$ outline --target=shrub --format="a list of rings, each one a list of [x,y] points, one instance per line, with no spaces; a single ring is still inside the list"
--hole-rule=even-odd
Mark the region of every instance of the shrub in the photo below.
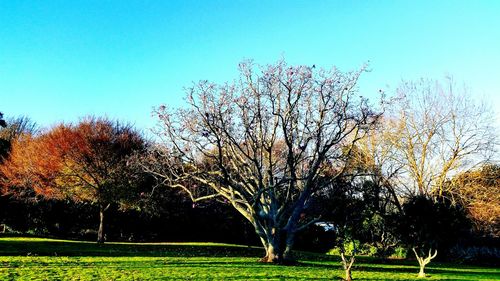
[[[376,256],[379,251],[380,250],[376,247],[372,245],[368,244],[360,244],[360,241],[357,240],[355,241],[356,245],[356,255],[369,256]],[[345,243],[344,247],[346,252],[346,254],[351,255],[354,249],[354,242],[350,241],[346,243]],[[331,249],[327,252],[327,255],[340,255],[340,247],[336,247]]]
[[[406,247],[399,246],[395,248],[394,251],[390,257],[393,258],[401,259],[405,259],[407,258],[408,250]]]

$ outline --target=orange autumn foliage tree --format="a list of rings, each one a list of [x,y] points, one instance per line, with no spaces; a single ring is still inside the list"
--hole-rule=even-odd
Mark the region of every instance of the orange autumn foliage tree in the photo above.
[[[12,142],[11,152],[6,160],[0,167],[0,172],[2,175],[2,190],[4,193],[8,193],[23,197],[27,195],[31,195],[33,192],[50,194],[52,193],[48,187],[43,189],[39,187],[44,186],[48,176],[52,173],[48,167],[42,166],[42,164],[51,163],[50,161],[43,161],[42,163],[38,163],[42,159],[40,151],[40,140],[32,135],[23,135]]]
[[[500,165],[496,164],[485,164],[479,168],[463,172],[453,177],[450,183],[450,194],[453,200],[457,201],[467,208],[470,217],[474,223],[476,230],[493,237],[500,237]]]
[[[130,207],[137,196],[141,178],[127,162],[134,153],[142,151],[145,147],[145,142],[141,135],[130,126],[111,121],[104,118],[89,117],[85,119],[76,125],[66,124],[61,124],[42,134],[35,136],[25,136],[14,143],[10,157],[0,168],[0,172],[4,175],[3,186],[12,192],[19,193],[31,190],[37,194],[50,198],[67,198],[79,202],[89,202],[99,206],[100,218],[98,234],[98,243],[104,242],[104,218],[106,212],[113,203],[122,207]]]

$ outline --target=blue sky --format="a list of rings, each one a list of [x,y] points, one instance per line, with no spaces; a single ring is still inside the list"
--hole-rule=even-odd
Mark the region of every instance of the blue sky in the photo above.
[[[484,98],[498,110],[500,103],[500,1],[299,1],[146,1],[107,0],[67,1],[16,1],[0,0],[0,110],[7,116],[27,115],[44,127],[60,121],[74,121],[87,114],[105,115],[134,123],[140,128],[152,127],[156,121],[150,115],[152,107],[164,103],[176,106],[183,103],[183,88],[198,80],[205,79],[221,82],[234,79],[237,74],[237,65],[243,58],[252,58],[258,63],[271,63],[283,57],[291,64],[313,64],[324,67],[338,66],[342,70],[354,70],[369,60],[371,72],[365,74],[360,83],[361,94],[374,97],[378,89],[394,89],[402,79],[416,79],[421,77],[440,78],[451,75],[459,82],[465,82],[478,97]]]

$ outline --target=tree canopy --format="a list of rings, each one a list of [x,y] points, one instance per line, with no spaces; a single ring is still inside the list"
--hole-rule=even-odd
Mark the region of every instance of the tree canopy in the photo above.
[[[400,178],[399,185],[403,187],[411,194],[415,194],[431,196],[442,196],[446,190],[446,182],[454,172],[472,167],[483,161],[492,155],[497,137],[494,128],[493,115],[490,107],[486,104],[477,102],[471,99],[467,87],[459,87],[450,78],[443,82],[435,80],[422,79],[418,81],[406,81],[399,86],[394,97],[394,103],[390,106],[385,119],[387,123],[381,129],[387,131],[385,141],[392,152],[391,161],[400,167]]]
[[[136,174],[126,160],[135,153],[145,149],[145,140],[130,125],[126,125],[103,118],[87,117],[76,125],[68,124],[61,124],[39,135],[27,135],[14,142],[10,156],[4,165],[0,168],[5,177],[3,185],[13,192],[26,192],[27,188],[31,188],[38,194],[51,198],[67,198],[79,202],[90,202],[100,207],[101,219],[98,238],[100,242],[104,242],[103,226],[104,212],[114,203],[127,206],[136,195]]]
[[[161,105],[156,111],[159,121],[159,134],[165,141],[161,147],[164,157],[145,165],[151,172],[160,176],[171,186],[183,188],[189,193],[194,201],[199,200],[192,193],[192,185],[204,186],[214,192],[207,197],[219,196],[225,199],[245,218],[253,225],[266,250],[266,256],[262,261],[273,262],[286,260],[291,250],[296,232],[314,221],[305,211],[313,194],[325,188],[343,173],[347,159],[353,146],[379,118],[371,109],[366,99],[358,95],[357,82],[364,69],[346,73],[336,69],[326,70],[305,66],[289,66],[283,60],[273,65],[262,66],[259,72],[251,62],[244,62],[239,65],[240,77],[235,83],[218,84],[202,81],[187,90],[188,107],[173,110]]]

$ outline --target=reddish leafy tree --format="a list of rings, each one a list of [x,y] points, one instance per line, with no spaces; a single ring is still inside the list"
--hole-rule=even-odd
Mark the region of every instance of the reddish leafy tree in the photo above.
[[[130,156],[145,148],[145,142],[141,135],[130,126],[126,125],[103,118],[90,117],[85,119],[76,125],[64,124],[59,125],[46,132],[34,137],[27,136],[14,143],[11,155],[0,169],[5,176],[4,185],[16,192],[30,188],[38,194],[51,198],[69,198],[75,201],[89,202],[99,206],[100,218],[98,233],[98,242],[103,243],[105,239],[104,232],[104,218],[106,212],[113,203],[123,207],[130,207],[135,198],[138,184],[140,179],[127,162]]]
[[[33,184],[40,181],[44,178],[42,172],[46,169],[36,164],[38,156],[38,140],[31,135],[23,135],[12,142],[11,147],[11,151],[8,158],[4,161],[0,167],[1,181],[1,185],[4,193],[9,193],[23,197],[27,193],[31,193],[32,190],[40,184]]]

